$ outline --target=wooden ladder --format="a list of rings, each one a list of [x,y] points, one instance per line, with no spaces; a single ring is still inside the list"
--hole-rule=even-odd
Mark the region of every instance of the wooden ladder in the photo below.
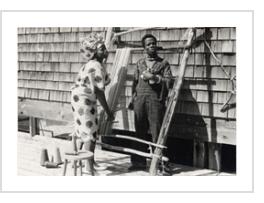
[[[166,142],[170,125],[173,117],[178,100],[180,92],[184,77],[184,75],[189,54],[189,50],[188,48],[184,50],[183,56],[180,64],[178,80],[175,80],[173,87],[169,95],[169,98],[166,110],[161,128],[159,135],[158,140],[156,144],[158,145],[162,145],[163,146]],[[161,157],[163,148],[159,147],[156,146],[154,153],[154,155],[152,159],[149,172],[150,172],[150,175],[156,175],[159,161],[159,157]],[[191,28],[186,31],[187,37],[186,47],[190,47],[192,43],[194,35],[194,30],[195,29]]]

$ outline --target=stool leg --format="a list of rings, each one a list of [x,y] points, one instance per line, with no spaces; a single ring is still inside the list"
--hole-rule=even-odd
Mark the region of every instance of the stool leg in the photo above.
[[[80,176],[82,176],[82,160],[79,161],[80,172]]]
[[[93,158],[89,158],[88,161],[89,165],[88,163],[91,173],[91,175],[94,176],[94,162]]]
[[[74,176],[77,176],[77,164],[75,160],[73,161],[74,167]]]
[[[65,158],[64,163],[63,176],[67,175],[66,174],[67,166],[68,160],[66,159]]]

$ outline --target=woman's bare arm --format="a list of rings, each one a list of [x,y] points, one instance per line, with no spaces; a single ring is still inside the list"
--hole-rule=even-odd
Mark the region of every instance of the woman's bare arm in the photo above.
[[[95,86],[95,93],[100,103],[107,114],[108,116],[108,120],[113,120],[113,115],[107,103],[105,95],[104,90],[101,89]]]

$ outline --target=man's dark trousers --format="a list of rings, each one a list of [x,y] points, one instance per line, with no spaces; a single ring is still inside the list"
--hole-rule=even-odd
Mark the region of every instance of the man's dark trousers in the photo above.
[[[136,137],[140,139],[152,141],[154,143],[156,143],[159,135],[159,133],[162,123],[165,110],[165,105],[160,100],[155,92],[151,92],[142,90],[137,95],[135,99],[134,104],[135,123]],[[138,166],[138,165],[142,166],[146,165],[146,160],[144,157],[136,155],[132,155],[131,158],[132,165]],[[133,143],[133,148],[140,151],[148,152],[148,145],[139,143],[137,142]],[[151,138],[149,135],[150,132]]]

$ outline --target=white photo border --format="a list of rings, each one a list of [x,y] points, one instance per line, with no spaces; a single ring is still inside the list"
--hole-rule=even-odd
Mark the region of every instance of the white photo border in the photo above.
[[[253,58],[254,58],[253,51],[254,11],[211,11],[206,11],[81,11],[55,11],[51,12],[45,11],[24,11],[2,12],[2,27],[1,25],[2,43],[1,67],[2,73],[2,134],[1,138],[2,150],[1,168],[2,192],[8,192],[111,192],[165,192],[169,193],[184,192],[254,192],[253,155],[254,136],[253,131],[253,71],[254,67]],[[28,177],[17,176],[17,156],[16,152],[17,128],[17,76],[17,52],[17,28],[20,27],[112,27],[148,27],[152,26],[169,27],[237,27],[237,85],[238,89],[237,102],[237,175],[233,176],[198,176],[148,177],[137,177],[133,176],[129,177],[91,177],[87,176],[79,177]],[[243,107],[243,114],[241,110]]]

